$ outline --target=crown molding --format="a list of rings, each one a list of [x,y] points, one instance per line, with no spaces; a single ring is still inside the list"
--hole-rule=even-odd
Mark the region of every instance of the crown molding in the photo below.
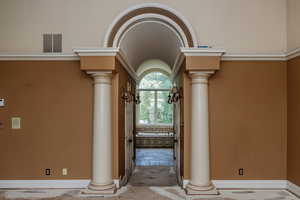
[[[120,48],[76,48],[72,50],[75,53],[62,53],[58,54],[54,53],[11,53],[13,54],[5,53],[0,54],[0,61],[57,61],[80,60],[80,56],[117,56],[118,52],[120,52]],[[202,48],[181,48],[181,54],[188,56],[221,56],[221,61],[256,61],[287,61],[300,56],[300,48],[289,51],[285,53],[271,54],[235,54],[225,53],[225,50],[220,49]],[[124,54],[124,52],[120,53],[126,62],[127,60],[128,60]],[[177,59],[181,56],[177,56],[175,63],[178,63]],[[130,71],[135,72],[132,67],[131,67]],[[132,66],[127,62],[125,63],[130,66]]]
[[[134,80],[138,80],[138,78],[135,71],[125,55],[120,48],[114,48],[111,47],[107,48],[77,48],[73,49],[74,52],[80,56],[115,56],[129,74]]]
[[[53,61],[51,60],[57,61],[61,61],[76,60],[80,60],[79,56],[78,56],[75,54],[58,54],[48,53],[45,53],[41,54],[0,54],[0,61]]]
[[[80,56],[116,56],[119,51],[119,48],[113,48],[109,47],[111,48],[74,48],[73,51],[74,52]]]
[[[286,55],[284,54],[224,54],[221,59],[223,61],[286,61]]]
[[[300,48],[298,48],[293,50],[292,50],[285,53],[271,54],[224,54],[221,59],[223,61],[287,61],[297,57],[300,56]]]
[[[290,60],[299,56],[300,56],[300,48],[297,48],[288,52],[287,52],[286,56],[288,61],[289,60]]]
[[[222,49],[203,48],[181,48],[181,52],[186,56],[222,56],[226,51]]]

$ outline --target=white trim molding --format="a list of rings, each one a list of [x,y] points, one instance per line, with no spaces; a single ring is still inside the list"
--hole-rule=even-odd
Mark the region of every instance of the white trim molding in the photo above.
[[[205,48],[181,48],[181,52],[186,56],[222,56],[226,51],[222,49]]]
[[[116,56],[119,51],[119,48],[74,48],[73,51],[80,56]]]
[[[0,54],[0,61],[37,61],[50,60],[48,61],[80,60],[79,55],[88,56],[101,56],[105,55],[108,56],[110,55],[115,56],[119,51],[126,61],[126,56],[124,56],[124,52],[121,52],[119,48],[73,48],[74,53],[63,53],[59,54],[45,53],[37,53],[29,54],[23,53],[19,54],[13,53],[12,54],[6,53]],[[187,56],[222,56],[221,59],[223,61],[287,61],[299,56],[300,56],[300,48],[290,51],[286,53],[270,54],[236,54],[226,53],[225,50],[220,49],[204,48],[181,48],[181,53]],[[183,55],[178,55],[177,59]]]
[[[228,188],[237,189],[250,189],[248,188],[255,189],[286,189],[299,196],[300,196],[300,186],[297,185],[289,181],[285,180],[213,180],[214,185],[219,189],[230,189]],[[86,188],[91,180],[89,179],[70,179],[66,180],[0,180],[0,188],[16,189],[17,188]],[[182,184],[183,188],[185,188],[189,181],[188,179],[183,179]],[[114,183],[116,184],[119,189],[120,186],[120,179],[113,179]]]
[[[86,188],[88,185],[90,181],[89,179],[73,179],[69,180],[0,180],[0,188],[47,188]]]
[[[247,188],[256,189],[287,189],[287,181],[285,180],[213,180],[214,185],[219,189],[226,189],[230,188],[239,189],[239,188],[243,189]]]
[[[116,57],[121,63],[126,70],[134,80],[137,80],[138,78],[135,71],[125,55],[120,48],[77,48],[73,49],[73,51],[80,56],[116,56]]]
[[[286,53],[286,59],[289,60],[290,60],[299,56],[300,56],[300,48],[296,48],[298,49],[295,49]]]
[[[212,181],[214,185],[217,189],[288,189],[288,181],[286,180],[212,180]],[[184,189],[189,182],[189,180],[188,179],[184,179],[182,183]]]
[[[287,181],[287,189],[291,192],[298,196],[299,198],[300,196],[300,186],[297,185],[289,181]]]
[[[291,51],[285,52],[287,53],[268,54],[228,54],[224,54],[222,57],[222,61],[287,61],[299,56],[300,56],[300,48],[298,48]]]
[[[107,31],[105,36],[103,45],[104,47],[108,47],[108,41],[113,30],[113,29],[120,20],[125,16],[131,12],[138,9],[145,8],[152,8],[150,7],[159,8],[168,11],[172,13],[181,20],[185,24],[188,29],[188,30],[191,35],[193,42],[193,46],[196,47],[198,46],[198,41],[194,30],[191,25],[185,17],[174,9],[162,4],[158,3],[142,3],[144,4],[135,5],[130,7],[119,14],[113,21],[110,25]]]
[[[79,56],[78,56],[75,54],[55,54],[51,53],[35,54],[26,54],[22,53],[24,54],[0,54],[0,61],[61,61],[76,60],[80,60]]]
[[[224,54],[221,60],[224,61],[286,61],[286,59],[287,59],[285,54]]]

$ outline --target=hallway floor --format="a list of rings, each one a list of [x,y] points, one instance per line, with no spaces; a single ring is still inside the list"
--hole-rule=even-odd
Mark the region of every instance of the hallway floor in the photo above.
[[[173,149],[161,149],[143,148],[139,148],[137,149],[136,150],[136,166],[173,166],[174,163],[173,158]]]
[[[133,186],[175,186],[177,185],[177,181],[175,172],[173,167],[171,166],[136,166],[134,171],[129,181],[129,184]]]
[[[92,195],[93,196],[81,195],[80,189],[66,189],[22,190],[0,190],[0,200],[8,200],[15,199],[21,200],[25,199],[36,200],[97,200],[164,200],[300,200],[292,194],[285,190],[219,190],[220,195],[212,196],[186,196],[184,192],[181,188],[177,186],[165,187],[138,187],[129,185],[118,190],[117,194],[104,197]]]

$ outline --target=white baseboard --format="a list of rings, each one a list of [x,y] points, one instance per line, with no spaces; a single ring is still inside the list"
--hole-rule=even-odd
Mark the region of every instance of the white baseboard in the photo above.
[[[298,196],[300,196],[300,186],[297,185],[289,181],[287,181],[287,189],[291,192],[297,195]]]
[[[287,189],[287,181],[285,180],[214,180],[212,181],[215,187],[219,189],[230,189],[228,188],[237,189],[243,189],[247,188],[260,189]],[[182,184],[183,186],[184,189],[190,180],[185,179]]]
[[[212,181],[216,188],[225,188],[223,189],[232,188],[244,188],[263,189],[286,189],[287,187],[287,181],[285,180],[214,180]]]
[[[262,189],[287,189],[299,196],[300,196],[300,187],[286,180],[212,180],[213,184],[219,189],[226,189],[230,188],[235,189],[243,189],[247,188]],[[57,188],[86,188],[91,181],[88,179],[74,179],[72,180],[0,180],[0,188]],[[182,183],[184,189],[190,180],[184,179]],[[119,179],[115,179],[114,182],[119,188],[120,183]]]
[[[90,181],[91,180],[85,179],[81,179],[77,180],[74,179],[70,180],[0,180],[0,188],[86,188],[88,185]]]

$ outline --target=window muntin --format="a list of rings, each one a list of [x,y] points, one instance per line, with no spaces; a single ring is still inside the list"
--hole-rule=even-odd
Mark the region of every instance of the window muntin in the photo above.
[[[139,89],[171,89],[172,85],[172,84],[169,78],[164,74],[160,72],[152,72],[144,76],[139,85]]]
[[[173,106],[167,103],[169,92],[172,86],[170,79],[164,74],[160,72],[153,72],[146,75],[141,81],[139,85],[139,93],[141,102],[138,106],[137,112],[138,114],[138,125],[171,125],[173,122]]]

